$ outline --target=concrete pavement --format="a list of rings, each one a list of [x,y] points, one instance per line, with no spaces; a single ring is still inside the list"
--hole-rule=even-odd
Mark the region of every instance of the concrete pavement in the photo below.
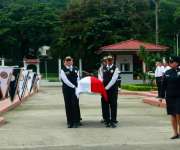
[[[100,122],[101,117],[100,100],[100,96],[83,94],[80,98],[81,110],[83,121],[83,126],[76,129],[68,129],[66,126],[65,112],[63,99],[60,87],[42,87],[39,93],[29,98],[29,100],[16,109],[5,114],[5,116],[7,123],[0,127],[0,150],[73,150],[110,150],[127,150],[131,149],[136,150],[167,150],[171,149],[175,150],[179,150],[180,143],[180,139],[174,140],[169,139],[172,135],[172,131],[169,119],[164,108],[153,107],[142,103],[143,96],[132,96],[120,95],[118,99],[118,119],[120,122],[117,128],[105,128]]]

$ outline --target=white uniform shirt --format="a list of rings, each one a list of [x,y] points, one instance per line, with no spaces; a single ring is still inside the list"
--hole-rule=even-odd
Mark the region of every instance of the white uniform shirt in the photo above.
[[[103,81],[103,64],[98,70],[98,79],[102,81]]]
[[[68,86],[72,88],[75,88],[75,85],[70,82],[67,77],[64,71],[62,69],[60,72],[61,80]],[[73,67],[72,66],[68,67],[70,66],[65,66],[66,68],[72,71]],[[78,74],[77,82],[80,80],[79,73],[78,71],[77,75]]]
[[[113,74],[112,78],[105,88],[107,90],[109,90],[116,82],[118,78],[119,74],[119,72],[120,72],[118,68],[116,66],[116,68]],[[113,65],[114,64],[112,64],[111,66],[108,66],[106,67],[110,69]]]
[[[165,68],[164,66],[164,72],[162,73],[164,73],[168,70],[172,68],[170,66],[166,66]]]
[[[155,77],[162,77],[164,73],[164,66],[157,66],[155,72]]]

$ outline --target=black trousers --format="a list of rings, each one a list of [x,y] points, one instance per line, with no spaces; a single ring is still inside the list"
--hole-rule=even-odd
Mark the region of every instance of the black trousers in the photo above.
[[[81,119],[82,120],[80,109],[79,103],[79,99],[76,101],[78,101],[77,108],[78,117],[78,121],[79,123]]]
[[[104,118],[106,122],[110,122],[113,121],[111,122],[117,121],[117,102],[118,94],[118,90],[114,89],[116,90],[107,90],[108,100],[109,100],[108,102],[102,101],[103,105],[102,106],[102,111],[104,115]]]
[[[161,97],[161,93],[162,85],[162,77],[156,77],[156,83],[158,90],[158,97]]]
[[[73,125],[74,123],[78,123],[80,119],[80,114],[79,101],[76,96],[75,93],[75,89],[67,87],[63,87],[62,89],[64,98],[65,106],[67,120],[67,124],[69,124]]]
[[[105,104],[106,106],[106,102],[105,102],[103,97],[101,97],[101,102],[102,116],[103,120],[106,120],[106,115],[105,117],[106,113],[105,111],[106,107]]]

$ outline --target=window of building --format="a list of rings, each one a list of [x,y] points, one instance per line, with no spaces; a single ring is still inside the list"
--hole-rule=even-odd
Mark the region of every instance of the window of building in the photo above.
[[[120,71],[123,72],[129,72],[130,70],[130,64],[128,63],[124,63],[120,64]]]

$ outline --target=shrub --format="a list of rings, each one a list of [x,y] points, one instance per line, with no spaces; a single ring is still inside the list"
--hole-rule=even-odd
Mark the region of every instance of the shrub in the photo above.
[[[149,91],[154,89],[155,88],[148,84],[124,84],[126,85],[122,85],[121,88],[124,89],[132,91]]]

